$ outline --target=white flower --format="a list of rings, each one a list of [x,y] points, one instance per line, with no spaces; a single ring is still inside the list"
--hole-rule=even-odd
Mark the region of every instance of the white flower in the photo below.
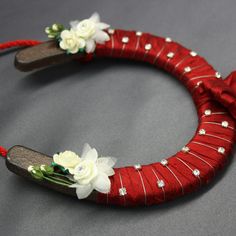
[[[55,163],[65,168],[66,170],[67,168],[72,175],[73,175],[75,166],[77,166],[81,160],[79,156],[75,153],[71,151],[65,151],[63,152],[58,153],[60,154],[55,154],[53,155],[53,159],[54,163]]]
[[[60,44],[59,44],[61,49],[62,48],[63,50],[67,50],[68,52],[73,54],[78,53],[79,49],[83,49],[85,46],[85,40],[82,38],[77,36],[76,32],[72,29],[68,30],[63,30],[60,35],[61,39]]]
[[[75,167],[73,179],[77,182],[69,187],[76,188],[77,197],[80,199],[87,198],[94,189],[102,193],[107,193],[110,191],[111,183],[109,177],[110,176],[114,175],[114,171],[112,167],[115,165],[116,159],[109,157],[102,157],[98,158],[98,154],[95,148],[91,148],[87,143],[84,147],[83,152],[81,156],[81,162]]]
[[[100,18],[98,13],[94,13],[89,19],[86,19],[79,22],[80,21],[72,21],[70,24],[72,28],[76,33],[78,37],[83,38],[85,41],[85,48],[87,53],[93,53],[96,47],[96,43],[103,44],[110,39],[109,35],[105,32],[103,31],[108,28],[109,28],[109,25],[100,21]]]

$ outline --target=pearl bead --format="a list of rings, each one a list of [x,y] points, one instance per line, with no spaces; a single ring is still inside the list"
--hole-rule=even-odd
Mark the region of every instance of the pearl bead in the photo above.
[[[125,196],[127,193],[127,191],[125,187],[121,187],[123,188],[119,188],[119,195],[121,196]]]
[[[225,149],[223,147],[219,147],[217,151],[218,151],[218,153],[224,154],[225,153]]]
[[[172,39],[170,37],[166,37],[165,40],[167,42],[172,42]]]
[[[197,54],[195,51],[191,51],[190,54],[190,55],[194,57],[198,55]]]
[[[185,67],[184,70],[186,72],[190,72],[191,71],[191,67],[187,66],[189,67]]]
[[[142,32],[141,31],[137,31],[136,34],[136,36],[141,36],[142,34]]]
[[[169,163],[168,162],[166,159],[162,159],[164,160],[161,160],[161,164],[164,166],[165,166]]]
[[[142,168],[143,167],[139,164],[135,164],[134,167],[136,170],[141,170]]]
[[[194,176],[198,177],[200,175],[200,171],[198,169],[194,169],[192,173],[193,173]]]
[[[158,179],[157,184],[159,188],[163,188],[165,185],[164,181],[163,180],[159,180]]]
[[[227,121],[222,121],[221,125],[223,126],[221,127],[227,128],[229,124]]]
[[[122,38],[122,42],[124,43],[128,43],[129,42],[129,38],[125,36],[125,37]]]
[[[211,110],[208,109],[204,111],[204,114],[207,116],[211,115]]]
[[[205,129],[200,129],[199,131],[199,135],[205,135],[206,133]]]
[[[150,50],[152,47],[152,45],[150,44],[146,44],[145,46],[145,50]]]
[[[218,72],[215,73],[216,78],[221,78],[221,74]]]
[[[115,32],[115,30],[110,28],[109,30],[108,28],[108,33],[110,34],[114,34]]]
[[[174,57],[174,53],[173,52],[169,52],[167,55],[168,58],[173,58]]]
[[[190,148],[186,146],[185,145],[182,149],[182,152],[186,153],[190,151]]]

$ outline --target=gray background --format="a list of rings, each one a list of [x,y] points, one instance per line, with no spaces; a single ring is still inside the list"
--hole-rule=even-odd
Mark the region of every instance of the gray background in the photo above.
[[[188,92],[175,80],[170,76],[147,65],[124,61],[98,60],[83,66],[73,63],[32,73],[23,73],[16,70],[13,65],[14,53],[0,53],[0,144],[8,148],[12,145],[19,144],[50,154],[67,149],[80,152],[85,141],[97,148],[100,154],[117,156],[119,166],[137,163],[145,163],[157,161],[176,152],[192,137],[197,126],[196,112]],[[45,189],[12,174],[5,167],[3,159],[0,166],[0,234],[12,236],[45,235],[159,235],[163,236],[192,235],[236,235],[235,219],[236,215],[236,161],[232,158],[230,165],[221,173],[213,184],[198,193],[164,205],[145,208],[127,209],[101,206],[85,202]],[[225,76],[236,67],[236,0],[195,1],[184,0],[150,1],[120,0],[52,1],[0,0],[0,41],[12,40],[22,38],[45,40],[44,27],[55,22],[66,24],[73,19],[84,19],[97,10],[105,22],[109,23],[115,28],[135,29],[150,32],[162,36],[169,36],[201,54]]]

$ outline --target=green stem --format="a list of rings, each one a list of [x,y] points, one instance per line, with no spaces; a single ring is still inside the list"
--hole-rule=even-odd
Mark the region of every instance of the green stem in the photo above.
[[[70,184],[62,183],[64,182],[59,182],[49,177],[44,176],[43,178],[49,181],[50,182],[61,185],[68,187]]]
[[[49,177],[53,179],[54,179],[54,180],[63,182],[67,184],[74,184],[66,180],[59,178],[51,176]]]
[[[59,176],[67,178],[66,175],[55,172],[53,172],[53,175]]]

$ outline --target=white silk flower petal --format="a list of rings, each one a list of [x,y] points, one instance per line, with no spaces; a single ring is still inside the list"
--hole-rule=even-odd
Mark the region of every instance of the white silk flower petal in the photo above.
[[[82,154],[81,153],[81,158],[83,158],[87,155],[88,151],[90,151],[92,149],[88,143],[85,143],[83,147]]]
[[[111,185],[111,184],[110,180],[106,174],[100,173],[93,181],[93,188],[99,192],[104,193],[109,193]]]
[[[90,195],[93,190],[93,186],[90,184],[86,185],[72,184],[74,185],[70,185],[69,187],[76,188],[76,192],[78,199],[82,199],[86,198]]]
[[[87,41],[86,44],[86,51],[87,53],[91,53],[95,51],[96,45],[94,40],[92,39],[91,39]]]
[[[97,149],[92,148],[94,149],[89,150],[85,156],[84,159],[89,160],[95,162],[96,162],[97,158],[98,158],[98,154],[96,150]]]
[[[96,12],[95,11],[89,19],[93,21],[95,23],[101,22],[100,21],[100,17],[98,13]]]
[[[109,40],[110,39],[109,35],[105,32],[100,30],[97,30],[94,36],[94,41],[95,39],[96,43],[104,44],[104,42]]]

